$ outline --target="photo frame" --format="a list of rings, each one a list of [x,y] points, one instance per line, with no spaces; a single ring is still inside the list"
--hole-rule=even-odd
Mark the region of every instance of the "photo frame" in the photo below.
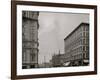
[[[53,77],[70,76],[88,75],[92,75],[97,74],[97,6],[95,5],[88,5],[74,4],[56,3],[41,2],[25,1],[11,1],[11,78],[12,80],[19,79],[39,78]],[[46,68],[46,65],[47,64],[42,63],[45,65],[45,67],[41,68],[36,67],[38,65],[33,65],[29,68],[27,69],[23,69],[26,68],[22,63],[23,63],[22,58],[23,60],[23,54],[22,56],[23,51],[23,47],[22,47],[24,43],[23,42],[23,27],[22,27],[24,23],[23,21],[25,20],[27,23],[27,19],[22,17],[27,14],[23,14],[27,12],[29,12],[28,11],[32,12],[37,15],[39,15],[39,12],[41,12],[58,15],[60,17],[59,15],[61,14],[62,15],[69,14],[70,16],[71,12],[73,14],[78,14],[74,16],[81,16],[84,14],[88,15],[88,17],[86,17],[86,21],[87,20],[89,24],[83,23],[77,25],[78,27],[72,30],[67,34],[70,34],[65,36],[67,36],[64,40],[66,44],[67,39],[81,26],[89,26],[89,45],[88,43],[89,48],[88,51],[89,55],[88,64],[90,64],[86,66],[79,64],[82,66],[77,66],[73,64],[75,63],[71,63],[69,67],[61,66],[54,65],[57,63],[51,65],[54,67],[49,68],[50,66]],[[59,26],[60,25],[57,21],[56,23],[56,18],[55,21],[54,25],[52,23],[52,26]],[[73,59],[77,59],[72,57],[74,55],[66,55],[71,57],[69,57],[70,61],[72,61]],[[66,54],[60,54],[60,50],[58,52],[60,56],[65,56]],[[38,59],[39,57],[37,55],[36,61],[39,66]],[[44,62],[47,59],[45,55],[43,58]],[[37,25],[38,27],[42,25],[38,23],[37,23],[36,25]],[[62,62],[67,60],[66,56],[65,58],[61,58],[61,59],[65,59],[66,57],[66,60],[62,60]],[[63,20],[65,18],[63,18],[61,22],[64,21],[66,22],[67,21]],[[28,24],[33,25],[36,23],[33,24],[29,22]],[[51,22],[44,22],[48,24]],[[57,58],[56,61],[61,60]],[[44,18],[44,17],[43,16],[42,20],[43,22]],[[45,27],[45,28],[48,33],[47,29],[49,29]],[[53,56],[51,61],[52,62],[53,60]],[[48,19],[48,17],[45,18],[46,19]],[[64,29],[61,31],[64,31],[65,27]],[[59,43],[60,48],[61,48],[60,44]],[[60,18],[55,17],[58,19]],[[80,19],[79,21],[82,19],[78,18]],[[44,43],[43,40],[42,43]],[[48,40],[47,43],[49,43]],[[70,54],[72,52],[71,50]],[[56,54],[53,55],[56,56]],[[30,56],[29,60],[31,58]],[[34,66],[35,66],[35,68],[33,68]],[[37,32],[38,34],[38,29]],[[31,15],[30,13],[29,15]],[[57,28],[59,27],[55,27]],[[28,36],[30,36],[29,34]],[[68,41],[67,43],[69,43]],[[37,44],[39,44],[38,42]],[[64,52],[66,53],[66,51]],[[34,59],[33,57],[32,59]],[[40,60],[42,60],[41,58]],[[85,61],[87,61],[86,59]],[[61,17],[62,19],[62,16]],[[36,18],[37,20],[37,17]],[[76,21],[76,18],[75,19]],[[70,19],[69,20],[70,22]],[[72,25],[72,22],[71,23]],[[74,22],[73,23],[74,25]],[[66,48],[66,45],[65,46]],[[68,47],[67,48],[68,50]]]

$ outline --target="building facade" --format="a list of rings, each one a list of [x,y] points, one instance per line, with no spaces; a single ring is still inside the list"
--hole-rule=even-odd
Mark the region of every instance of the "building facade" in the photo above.
[[[65,49],[66,62],[71,62],[71,64],[72,66],[77,65],[88,65],[89,63],[89,24],[87,23],[82,23],[77,27],[64,39]]]
[[[39,46],[38,39],[38,30],[39,26],[38,21],[39,12],[34,12],[36,11],[32,12],[34,11],[22,11],[22,69],[35,68],[39,67],[38,66],[38,44]]]
[[[61,55],[60,50],[58,54],[55,54],[53,55],[51,60],[50,61],[52,65],[52,67],[62,67],[64,62],[64,56],[63,58],[64,54],[62,54]]]

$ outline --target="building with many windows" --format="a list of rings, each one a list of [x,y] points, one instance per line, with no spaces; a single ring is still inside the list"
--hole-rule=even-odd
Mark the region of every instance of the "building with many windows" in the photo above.
[[[22,11],[22,68],[24,69],[33,68],[37,68],[38,66],[38,30],[39,26],[38,21],[39,12],[33,11],[35,12],[31,11]]]
[[[80,23],[82,24],[78,24],[80,25],[74,29],[64,40],[65,50],[66,62],[71,62],[71,64],[72,66],[77,65],[88,65],[89,63],[89,24],[87,23]]]

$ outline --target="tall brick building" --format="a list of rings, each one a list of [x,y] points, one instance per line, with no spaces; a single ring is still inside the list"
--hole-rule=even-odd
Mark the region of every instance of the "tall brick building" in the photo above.
[[[24,69],[33,68],[37,68],[38,66],[38,43],[39,45],[38,40],[38,30],[39,26],[38,21],[39,12],[33,11],[22,11],[22,68]]]

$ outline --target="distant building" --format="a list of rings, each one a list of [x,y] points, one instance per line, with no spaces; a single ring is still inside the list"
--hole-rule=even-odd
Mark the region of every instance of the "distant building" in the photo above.
[[[38,18],[39,12],[34,12],[36,11],[32,12],[34,11],[22,11],[22,68],[25,69],[30,68],[34,68],[38,67],[38,27],[39,29]]]
[[[77,27],[64,39],[65,49],[66,62],[71,62],[73,66],[74,65],[85,65],[89,64],[89,24],[87,23],[82,23]]]
[[[64,61],[62,56],[65,54],[60,54],[60,52],[59,50],[59,54],[55,54],[53,55],[51,60],[50,61],[52,65],[52,67],[62,67],[64,62],[62,61]]]

